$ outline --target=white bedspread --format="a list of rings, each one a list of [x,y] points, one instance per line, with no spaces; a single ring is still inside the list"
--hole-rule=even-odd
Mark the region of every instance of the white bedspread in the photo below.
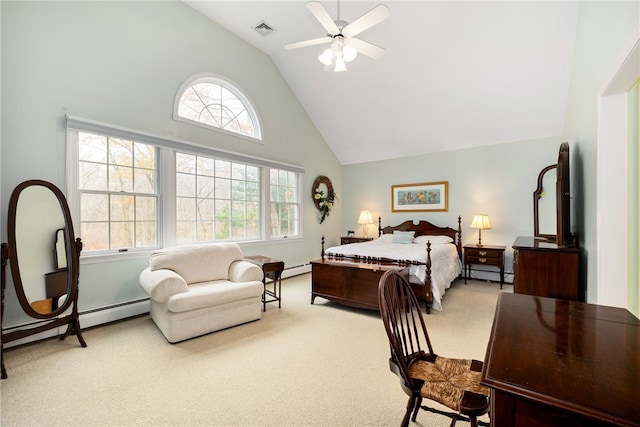
[[[349,244],[328,248],[324,253],[328,255],[335,255],[377,257],[424,262],[427,260],[426,244],[402,244],[386,242],[379,240],[374,240],[367,242]],[[450,288],[451,282],[462,272],[462,264],[454,244],[448,243],[431,245],[431,258],[432,264],[431,268],[432,290],[433,302],[431,308],[442,311],[441,301],[446,289]],[[424,283],[426,279],[426,267],[413,265],[409,272],[413,282],[416,277],[420,283]]]

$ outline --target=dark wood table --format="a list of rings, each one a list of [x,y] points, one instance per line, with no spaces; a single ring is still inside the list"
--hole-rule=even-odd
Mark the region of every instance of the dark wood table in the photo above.
[[[640,320],[624,309],[529,295],[500,293],[480,383],[491,388],[491,424],[496,427],[581,426],[640,426]]]
[[[263,311],[266,311],[266,304],[272,302],[278,301],[278,308],[281,308],[281,289],[282,275],[284,268],[284,262],[280,260],[261,255],[256,255],[252,256],[245,256],[245,260],[254,263],[263,269],[263,283],[264,287],[262,299],[263,305]],[[266,280],[267,278],[271,279],[273,287],[272,289],[268,289]]]

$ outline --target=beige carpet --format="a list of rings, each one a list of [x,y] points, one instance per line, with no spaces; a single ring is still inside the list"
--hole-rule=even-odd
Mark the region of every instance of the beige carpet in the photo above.
[[[310,274],[284,280],[282,308],[270,303],[261,320],[173,345],[167,342],[147,315],[83,331],[88,347],[82,349],[74,336],[62,341],[55,339],[6,350],[4,360],[10,378],[0,381],[1,426],[164,426],[398,426],[402,418],[407,399],[395,375],[388,370],[388,344],[378,312],[345,308],[317,297],[315,305],[310,305]],[[499,287],[495,284],[471,280],[466,286],[458,279],[443,300],[444,311],[425,316],[436,353],[453,357],[484,358]],[[444,417],[421,411],[414,426],[448,426],[448,420]],[[506,284],[505,291],[510,292],[512,287]]]

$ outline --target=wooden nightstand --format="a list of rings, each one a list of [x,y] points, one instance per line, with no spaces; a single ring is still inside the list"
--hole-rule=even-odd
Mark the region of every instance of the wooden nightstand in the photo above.
[[[344,236],[340,238],[341,242],[341,245],[353,243],[359,243],[373,240],[373,238],[355,237],[344,237]]]
[[[500,270],[500,286],[501,290],[504,282],[504,264],[505,246],[495,246],[487,245],[479,246],[471,244],[469,245],[464,245],[464,274],[465,284],[471,272],[471,264],[480,264],[494,266],[498,267]]]

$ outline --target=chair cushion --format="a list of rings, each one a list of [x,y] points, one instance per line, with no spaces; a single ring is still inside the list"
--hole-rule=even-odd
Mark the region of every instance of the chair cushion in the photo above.
[[[229,266],[234,261],[243,259],[243,255],[238,243],[214,243],[212,244],[204,244],[184,245],[164,248],[151,253],[149,266],[152,271],[159,269],[169,269],[180,275],[188,284],[207,281],[220,280],[229,280]]]
[[[480,385],[481,372],[472,371],[471,368],[472,361],[465,359],[454,359],[442,357],[437,357],[436,362],[431,362],[423,360],[419,360],[413,363],[409,368],[410,376],[424,381],[421,391],[421,397],[436,401],[456,411],[460,411],[462,398],[465,391],[469,391],[487,396],[489,395],[489,388]]]
[[[201,282],[189,285],[188,292],[176,294],[170,297],[167,301],[167,309],[174,313],[194,310],[206,307],[212,307],[229,303],[245,299],[256,298],[259,303],[265,285],[260,281],[241,282],[239,283],[222,280],[211,282]]]

